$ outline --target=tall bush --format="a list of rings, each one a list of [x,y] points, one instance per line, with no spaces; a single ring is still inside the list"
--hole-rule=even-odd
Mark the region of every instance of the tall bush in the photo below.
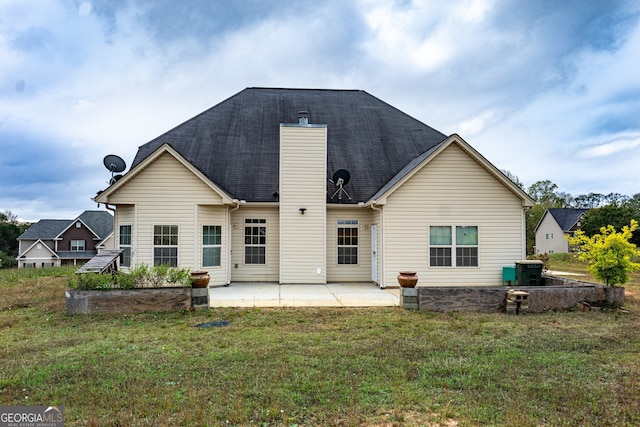
[[[601,228],[599,233],[589,237],[581,230],[577,231],[574,236],[568,238],[569,243],[578,253],[579,259],[587,262],[589,271],[593,276],[611,286],[626,283],[629,279],[629,274],[633,271],[640,269],[640,264],[634,261],[640,255],[640,251],[630,241],[634,232],[638,227],[638,223],[635,219],[631,221],[629,226],[623,226],[621,232],[616,232],[614,226],[610,225]]]

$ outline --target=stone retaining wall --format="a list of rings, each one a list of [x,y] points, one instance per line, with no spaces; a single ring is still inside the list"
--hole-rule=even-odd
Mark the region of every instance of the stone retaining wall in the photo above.
[[[608,287],[604,285],[550,276],[542,275],[542,286],[492,287],[448,287],[426,286],[406,290],[412,293],[411,297],[405,294],[405,288],[401,289],[400,307],[430,311],[490,312],[506,312],[506,299],[508,290],[520,290],[528,293],[528,307],[526,312],[542,312],[550,310],[564,310],[576,307],[579,303],[586,302],[592,305],[611,304],[623,305],[624,301],[624,287]],[[417,298],[413,296],[417,291]]]
[[[66,291],[66,314],[126,313],[155,312],[159,311],[188,310],[191,306],[191,288],[158,288],[154,289],[116,290],[108,290]]]

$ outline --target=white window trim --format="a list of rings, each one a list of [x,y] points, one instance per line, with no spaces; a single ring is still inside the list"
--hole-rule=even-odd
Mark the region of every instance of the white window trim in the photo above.
[[[243,232],[242,236],[243,240],[243,250],[242,257],[243,265],[251,267],[252,266],[267,266],[268,254],[268,221],[266,218],[254,217],[248,217],[243,219]],[[265,228],[265,241],[264,245],[258,244],[248,244],[245,242],[246,234],[246,227],[252,227],[256,226]],[[246,247],[260,247],[264,246],[264,263],[246,263]],[[247,223],[248,220],[252,221],[256,220],[265,222]]]
[[[81,252],[86,251],[86,241],[84,240],[80,240],[74,239],[70,241],[70,251],[77,252]],[[74,242],[76,242],[76,247],[80,245],[77,244],[77,242],[81,242],[82,244],[82,249],[74,249]]]
[[[129,247],[129,265],[123,265],[123,267],[130,268],[133,263],[133,224],[124,223],[126,224],[119,224],[118,231],[118,247],[121,249]],[[130,227],[130,239],[131,243],[129,245],[120,243],[121,236],[121,227]]]
[[[222,260],[222,237],[223,239],[222,233],[223,229],[222,225],[218,224],[203,224],[201,228],[201,243],[204,238],[204,227],[219,227],[220,231],[220,244],[206,244],[208,245],[203,244],[201,245],[202,249],[201,258],[201,268],[221,269],[223,263]],[[204,262],[204,248],[220,248],[220,265],[213,265],[205,266],[203,260]]]
[[[480,226],[478,225],[464,224],[466,225],[458,224],[435,224],[427,226],[427,230],[428,256],[428,264],[429,268],[444,269],[452,268],[471,269],[480,267]],[[451,245],[431,245],[430,240],[430,227],[451,227],[452,236],[452,241]],[[478,245],[457,245],[456,240],[456,227],[476,227],[478,236]],[[476,266],[457,266],[456,262],[457,260],[457,253],[456,249],[459,247],[462,248],[477,248],[477,258],[478,262]],[[451,248],[451,266],[431,266],[431,248]]]
[[[360,234],[359,219],[338,219],[336,222],[336,265],[346,267],[352,266],[353,267],[358,267],[360,264],[361,254],[360,247]],[[342,229],[357,229],[357,239],[358,243],[355,245],[338,245],[339,234],[339,230]],[[342,248],[351,248],[355,247],[357,252],[356,258],[357,262],[355,263],[340,264],[339,261],[340,256],[339,253],[339,249]]]
[[[151,265],[155,267],[155,248],[176,248],[176,264],[179,268],[180,254],[179,248],[180,242],[180,226],[177,224],[153,224],[151,228],[151,238],[152,246],[151,261],[152,261]],[[177,245],[155,245],[155,226],[162,226],[177,227],[177,236],[178,238]]]

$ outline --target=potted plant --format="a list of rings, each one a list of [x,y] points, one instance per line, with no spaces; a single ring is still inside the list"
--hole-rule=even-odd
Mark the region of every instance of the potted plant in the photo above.
[[[204,270],[196,270],[191,272],[191,277],[192,287],[197,288],[205,288],[209,285],[210,277],[208,271]]]
[[[401,271],[397,277],[398,282],[401,287],[406,288],[413,288],[417,285],[418,279],[417,272],[409,271]]]

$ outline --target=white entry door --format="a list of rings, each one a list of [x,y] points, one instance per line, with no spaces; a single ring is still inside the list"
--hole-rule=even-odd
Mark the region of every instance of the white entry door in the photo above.
[[[373,282],[378,283],[377,266],[378,268],[377,249],[377,225],[371,225],[371,240],[372,256],[371,263],[372,267],[371,276]]]

